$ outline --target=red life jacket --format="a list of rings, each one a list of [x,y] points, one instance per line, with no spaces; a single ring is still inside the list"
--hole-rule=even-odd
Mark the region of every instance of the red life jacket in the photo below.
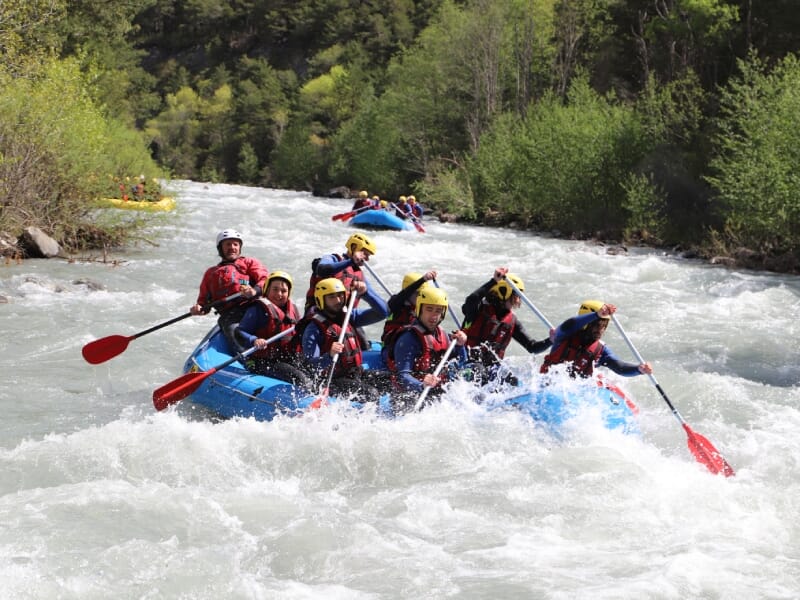
[[[348,267],[329,277],[334,277],[342,281],[348,294],[353,281],[365,281],[363,273],[360,268],[349,265]],[[311,307],[317,306],[314,294],[317,283],[328,277],[320,277],[316,275],[316,269],[320,259],[315,259],[312,263],[312,273],[309,282],[309,287],[306,295],[305,312],[307,313]],[[344,256],[337,254],[333,254],[337,262],[344,260]],[[355,302],[354,307],[359,305],[360,297]]]
[[[503,358],[506,349],[510,343],[517,320],[513,311],[509,310],[502,318],[498,318],[496,306],[484,300],[473,322],[468,325],[464,330],[467,335],[467,347],[478,347],[485,343],[489,343],[498,357]],[[497,362],[487,349],[481,347],[482,355],[486,354],[485,362],[492,363]]]
[[[260,338],[267,339],[297,324],[300,319],[296,306],[289,300],[287,304],[288,311],[283,310],[265,298],[260,298],[257,304],[264,309],[267,320],[266,324],[258,329],[253,333]],[[272,343],[265,348],[254,353],[254,357],[270,359],[288,358],[299,353],[301,344],[296,332],[290,334]]]
[[[360,369],[362,362],[362,353],[357,334],[353,326],[349,322],[343,339],[344,349],[340,354],[334,369],[334,377],[346,376],[354,369]],[[320,310],[314,309],[311,318],[318,326],[324,337],[323,345],[320,349],[320,354],[329,353],[333,342],[337,341],[342,330],[341,325],[336,323]]]
[[[546,373],[552,365],[563,363],[569,363],[568,371],[573,376],[590,377],[593,373],[594,364],[600,357],[603,347],[603,342],[598,340],[587,346],[581,342],[581,332],[577,332],[552,349],[550,353],[544,357],[543,363],[540,369],[540,373]]]
[[[212,303],[233,294],[240,292],[243,286],[261,287],[266,280],[269,272],[254,258],[240,256],[233,261],[224,261],[206,270],[201,283],[201,293],[198,299],[198,304]],[[237,298],[216,309],[221,313],[234,306],[244,303],[246,299]]]
[[[425,375],[433,372],[438,365],[448,348],[450,343],[449,336],[441,326],[437,327],[436,331],[432,332],[427,329],[418,321],[406,329],[412,331],[418,336],[422,349],[420,356],[415,361],[412,375],[421,381],[423,380]],[[447,381],[447,371],[443,369],[439,375],[439,379],[443,382]]]
[[[394,344],[399,333],[414,321],[415,317],[415,307],[406,303],[396,314],[392,313],[385,322],[381,340],[384,348],[390,351]]]

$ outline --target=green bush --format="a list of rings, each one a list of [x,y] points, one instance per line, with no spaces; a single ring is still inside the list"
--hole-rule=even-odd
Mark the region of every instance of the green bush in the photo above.
[[[796,169],[800,159],[800,128],[796,125],[800,107],[800,63],[795,55],[789,55],[770,71],[755,55],[740,63],[741,76],[731,80],[721,94],[721,110],[715,138],[714,158],[711,162],[712,173],[707,179],[716,190],[719,207],[726,219],[725,231],[730,242],[755,250],[773,254],[796,252],[800,249],[800,177]]]
[[[81,233],[94,228],[90,216],[97,198],[109,195],[109,179],[123,174],[145,174],[148,179],[162,175],[150,158],[141,135],[106,117],[91,99],[85,77],[75,59],[46,59],[35,71],[29,70],[23,77],[0,69],[0,228],[15,234],[26,226],[35,225],[52,235],[68,249],[85,246]]]

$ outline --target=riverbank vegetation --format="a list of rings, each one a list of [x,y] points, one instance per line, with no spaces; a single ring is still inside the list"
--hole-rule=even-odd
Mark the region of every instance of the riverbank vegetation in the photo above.
[[[53,0],[14,1],[0,6],[0,178],[0,229],[25,220],[24,205],[41,202],[33,214],[57,214],[48,230],[77,239],[75,223],[85,222],[86,198],[96,197],[96,178],[138,173],[309,190],[324,195],[336,187],[363,188],[388,199],[412,192],[428,207],[467,220],[508,224],[558,235],[689,249],[705,256],[719,255],[745,266],[795,272],[800,268],[800,179],[795,174],[800,137],[798,115],[800,17],[791,0],[404,0],[388,3],[349,0],[296,0],[287,4],[261,0],[134,0],[124,3]],[[25,168],[25,157],[33,148],[47,169]],[[33,187],[19,173],[47,179]]]

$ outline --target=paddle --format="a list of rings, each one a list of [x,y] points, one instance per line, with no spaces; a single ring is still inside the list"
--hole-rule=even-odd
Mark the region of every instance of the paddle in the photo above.
[[[192,312],[188,312],[182,315],[140,332],[131,336],[113,335],[95,340],[85,345],[82,349],[82,354],[85,360],[91,364],[99,364],[108,360],[124,352],[131,341],[162,328],[192,316]],[[206,312],[229,301],[241,296],[241,293],[236,293],[222,299],[204,307]]]
[[[333,358],[326,385],[321,391],[317,399],[312,403],[312,407],[317,408],[326,402],[329,395],[330,387],[332,381],[333,375],[340,353],[336,353]],[[354,307],[355,301],[357,294],[351,289],[351,297],[347,308],[347,312],[344,319],[338,339],[338,343],[342,344]]]
[[[698,461],[706,466],[712,473],[717,474],[721,472],[727,477],[735,475],[735,471],[708,439],[693,431],[673,405],[664,391],[654,376],[649,374],[650,379],[662,397],[673,414],[682,425],[688,436],[688,448]],[[615,315],[611,314],[611,318],[634,355],[640,364],[645,362],[625,332]]]
[[[349,211],[344,213],[335,214],[330,218],[334,221],[339,220],[345,221],[348,220],[357,214],[373,207],[369,206],[363,206],[358,209]]]
[[[539,318],[547,327],[548,331],[553,329],[553,325],[549,321],[538,309],[524,294],[514,283],[510,278],[504,277],[505,280],[516,294],[519,295],[522,300]]]
[[[236,361],[245,358],[260,349],[254,346],[236,355],[222,363],[206,371],[186,373],[153,391],[153,403],[156,410],[161,411],[171,405],[189,396],[198,389],[205,379]],[[268,344],[286,336],[295,330],[293,326],[265,340]]]
[[[438,377],[440,373],[457,343],[457,341],[454,337],[451,341],[444,355],[435,369],[433,373],[433,377]],[[419,411],[427,396],[431,389],[431,386],[425,386],[420,396],[413,407],[415,412]]]
[[[370,274],[375,280],[384,290],[391,298],[392,294],[386,285],[376,273],[372,269],[366,261],[361,266],[365,267]]]
[[[448,301],[448,312],[453,320],[455,324],[457,329],[461,329],[462,325],[460,323],[451,306]],[[436,288],[440,288],[438,281],[435,279],[432,280]]]

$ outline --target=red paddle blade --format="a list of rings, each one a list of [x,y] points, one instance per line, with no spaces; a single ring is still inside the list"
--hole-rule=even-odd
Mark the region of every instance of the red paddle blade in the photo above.
[[[716,474],[722,473],[726,477],[730,477],[735,475],[735,471],[708,439],[692,430],[685,422],[683,426],[688,436],[688,447],[697,460],[706,466],[711,473]]]
[[[320,394],[309,406],[310,409],[319,409],[323,406],[328,405],[329,388],[325,388]]]
[[[414,221],[413,223],[418,232],[423,233],[425,233],[425,228],[418,222]]]
[[[82,354],[85,360],[91,364],[99,364],[108,360],[124,352],[133,337],[118,335],[112,335],[96,340],[85,345],[82,349]]]
[[[350,217],[354,216],[355,212],[351,211],[349,212],[337,214],[332,216],[332,220],[345,220],[350,218]]]
[[[161,411],[187,397],[191,395],[202,383],[206,378],[216,372],[215,368],[204,372],[193,372],[187,373],[153,391],[153,403],[156,410]]]

